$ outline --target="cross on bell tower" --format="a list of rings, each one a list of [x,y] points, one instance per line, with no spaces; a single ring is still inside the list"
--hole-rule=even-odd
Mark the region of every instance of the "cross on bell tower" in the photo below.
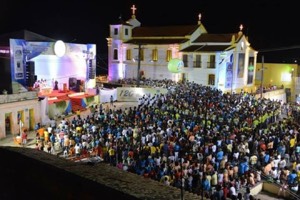
[[[202,16],[200,12],[198,15],[198,25],[202,24],[201,23],[201,18]]]
[[[132,12],[132,18],[135,18],[135,12],[137,9],[134,4],[131,8]]]

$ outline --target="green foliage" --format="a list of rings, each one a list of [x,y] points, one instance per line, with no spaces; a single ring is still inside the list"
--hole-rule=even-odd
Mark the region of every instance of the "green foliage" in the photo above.
[[[94,102],[94,96],[90,97],[87,97],[86,100],[87,105],[89,105]]]
[[[59,109],[64,109],[66,106],[66,101],[61,101],[54,103],[56,104],[56,108]]]

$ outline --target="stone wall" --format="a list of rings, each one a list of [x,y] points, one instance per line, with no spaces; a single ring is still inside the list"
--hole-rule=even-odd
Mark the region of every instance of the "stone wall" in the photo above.
[[[93,199],[104,199],[137,200],[172,200],[181,199],[181,190],[174,187],[164,185],[156,181],[150,179],[146,179],[138,175],[123,171],[104,163],[93,164],[87,163],[74,162],[40,151],[34,149],[13,147],[0,147],[0,155],[1,161],[0,168],[1,172],[0,191],[0,200],[13,199],[23,199],[23,198],[44,200],[49,199],[82,199],[86,200]],[[184,200],[202,199],[197,195],[188,192],[184,192]]]

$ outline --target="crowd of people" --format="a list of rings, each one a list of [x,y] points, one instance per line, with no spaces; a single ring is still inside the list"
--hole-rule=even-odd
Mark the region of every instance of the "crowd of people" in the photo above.
[[[254,198],[250,193],[250,188],[256,185],[263,177],[267,177],[281,184],[278,195],[286,196],[288,187],[296,192],[298,191],[298,181],[300,177],[300,140],[298,140],[299,126],[294,120],[289,104],[279,101],[262,98],[256,99],[254,95],[245,92],[229,94],[208,86],[204,86],[191,82],[176,83],[168,80],[157,82],[153,81],[149,84],[155,84],[169,89],[168,94],[145,95],[138,101],[137,106],[117,109],[112,103],[105,106],[101,104],[95,106],[87,117],[76,115],[70,119],[63,118],[58,124],[54,122],[45,127],[37,127],[37,149],[42,150],[46,149],[50,153],[54,153],[54,148],[62,148],[63,156],[79,158],[83,155],[98,155],[105,162],[122,170],[137,174],[146,178],[157,180],[166,185],[180,188],[213,199],[224,199],[228,198],[249,200]]]

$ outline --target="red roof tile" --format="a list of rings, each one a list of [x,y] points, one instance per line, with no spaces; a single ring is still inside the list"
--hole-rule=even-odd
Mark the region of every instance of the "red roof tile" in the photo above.
[[[181,38],[177,39],[132,39],[125,42],[123,43],[138,44],[179,44],[187,41],[187,39]]]
[[[180,52],[210,52],[223,51],[227,49],[227,48],[231,46],[229,45],[192,45],[194,46],[190,46],[184,49],[180,50]]]
[[[132,37],[177,37],[183,37],[187,35],[191,35],[199,26],[200,25],[186,25],[184,26],[173,26],[153,27],[138,27],[134,28],[132,33]]]
[[[198,38],[193,41],[194,42],[200,43],[203,42],[231,42],[232,36],[235,35],[235,39],[238,39],[238,35],[234,33],[232,34],[212,34],[205,33],[201,34]]]

